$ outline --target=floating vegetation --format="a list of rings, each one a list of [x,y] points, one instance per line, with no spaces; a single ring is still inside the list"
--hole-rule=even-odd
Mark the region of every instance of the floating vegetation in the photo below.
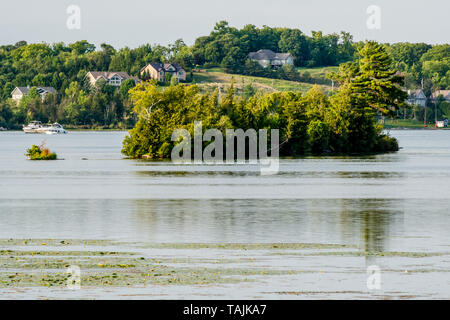
[[[85,240],[25,239],[0,239],[0,275],[0,287],[59,287],[66,286],[71,277],[67,272],[72,265],[80,268],[82,286],[94,287],[105,286],[143,286],[152,284],[163,285],[200,285],[254,281],[253,277],[294,274],[301,272],[297,270],[278,270],[274,268],[248,266],[249,262],[254,262],[253,258],[237,257],[233,259],[222,257],[213,258],[164,256],[144,256],[139,252],[107,250],[111,248],[123,247],[141,249],[136,243],[122,243],[105,240]],[[279,249],[284,248],[310,248],[312,245],[294,244],[157,244],[150,244],[144,248],[164,249],[168,248],[181,249],[210,248],[242,250]],[[241,263],[248,263],[241,267],[237,265]]]
[[[54,152],[52,153],[49,148],[45,147],[45,141],[44,140],[40,146],[34,145],[33,144],[31,148],[27,150],[27,152],[26,156],[31,160],[57,160],[57,156]]]
[[[45,239],[0,239],[0,245],[2,242],[11,245],[30,245],[39,246],[43,244],[50,246],[65,246],[69,245],[76,246],[114,246],[129,245],[141,248],[164,249],[216,249],[239,250],[271,250],[320,249],[331,249],[356,248],[356,246],[341,244],[311,243],[143,243],[145,244],[137,243],[120,242],[108,240],[91,240],[69,239],[65,240]]]
[[[450,255],[450,252],[377,252],[355,251],[337,251],[332,252],[313,252],[309,253],[295,252],[276,252],[271,254],[278,255],[291,255],[314,256],[347,256],[370,257],[401,257],[420,258],[429,257]]]
[[[81,287],[125,287],[129,286],[142,287],[149,285],[199,285],[220,284],[259,281],[269,276],[276,276],[328,272],[308,266],[304,268],[290,267],[275,267],[268,264],[267,258],[273,255],[296,255],[306,257],[322,256],[377,257],[402,257],[421,258],[450,255],[450,252],[367,252],[352,246],[339,244],[297,243],[256,243],[252,244],[236,243],[153,243],[148,244],[120,242],[107,240],[53,239],[0,239],[0,288],[39,287],[65,287],[73,278],[69,271],[74,265],[81,270]],[[186,249],[203,249],[230,250],[230,256],[223,253],[219,255],[190,256]],[[438,268],[420,268],[415,267],[396,270],[383,270],[407,275],[416,273],[433,272],[444,272]],[[255,252],[259,250],[268,250],[266,252]],[[174,249],[170,253],[167,249]]]
[[[15,239],[9,238],[11,239],[0,239],[0,245],[19,246],[40,246],[42,245],[54,247],[55,246],[59,247],[60,246],[115,246],[123,244],[119,242],[108,240],[103,240],[81,239],[63,239],[65,240],[57,239]]]
[[[305,243],[249,243],[245,244],[241,243],[153,243],[143,246],[146,248],[171,249],[218,249],[241,250],[271,250],[275,249],[279,250],[296,249],[328,249],[351,248],[355,246],[340,244]]]
[[[134,253],[127,252],[97,251],[24,251],[4,250],[0,250],[0,257],[3,256],[82,256],[98,256],[121,255],[133,255]]]
[[[132,286],[152,284],[165,285],[194,285],[220,283],[233,283],[245,281],[251,281],[250,276],[294,274],[299,271],[287,270],[265,270],[261,268],[220,268],[198,267],[178,267],[161,264],[160,260],[135,256],[123,257],[106,257],[94,252],[94,256],[84,256],[71,252],[72,257],[63,257],[59,255],[50,255],[55,252],[49,252],[45,257],[43,251],[39,254],[43,258],[38,258],[9,250],[3,250],[2,254],[7,252],[12,255],[4,255],[0,260],[0,287],[6,287],[65,286],[71,275],[65,270],[74,264],[81,269],[81,282],[83,286]],[[82,259],[76,257],[82,256]]]
[[[90,273],[83,272],[81,276],[81,286],[86,287],[117,286],[123,287],[126,286],[167,285],[198,285],[216,283],[233,283],[252,280],[246,279],[224,277],[207,271],[192,271],[187,269],[183,270],[173,270],[169,268],[162,268],[151,271],[118,272]],[[71,274],[63,272],[53,273],[22,273],[9,274],[5,273],[0,273],[0,287],[30,287],[43,286],[50,287],[55,286],[62,287],[66,286]]]

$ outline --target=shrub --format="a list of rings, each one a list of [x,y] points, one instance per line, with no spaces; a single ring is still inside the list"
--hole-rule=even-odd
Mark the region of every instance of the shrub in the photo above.
[[[378,137],[375,147],[375,151],[380,152],[387,152],[398,151],[399,149],[398,141],[394,138],[384,134],[383,134],[379,136]]]
[[[28,156],[30,160],[54,160],[58,159],[56,153],[51,153],[49,149],[44,147],[44,143],[40,146],[34,145],[33,144],[31,148],[27,150],[27,152],[26,156]]]

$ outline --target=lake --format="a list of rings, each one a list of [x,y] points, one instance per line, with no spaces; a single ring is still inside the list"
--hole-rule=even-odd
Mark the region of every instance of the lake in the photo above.
[[[261,298],[287,299],[316,298],[450,298],[450,130],[393,130],[389,133],[398,138],[401,149],[398,153],[359,157],[310,157],[280,160],[280,173],[262,177],[257,167],[245,165],[180,165],[165,161],[127,160],[120,154],[121,144],[126,132],[73,132],[60,136],[30,135],[19,132],[0,132],[0,239],[86,239],[115,241],[140,246],[140,254],[167,257],[176,255],[182,257],[200,256],[204,259],[215,259],[219,255],[241,257],[249,255],[238,250],[207,250],[179,248],[145,248],[146,244],[240,243],[244,244],[289,243],[329,244],[347,246],[364,254],[317,254],[317,249],[313,255],[265,250],[251,250],[254,263],[248,263],[248,268],[282,269],[287,268],[308,270],[307,274],[296,275],[280,274],[246,283],[199,286],[156,286],[149,297],[143,288],[122,288],[105,290],[93,287],[77,292],[68,292],[63,289],[32,288],[19,293],[11,289],[0,289],[0,296],[12,298],[67,297],[105,298],[109,297],[196,298],[207,296],[213,298]],[[30,145],[43,142],[63,160],[42,162],[26,160],[25,153]],[[381,269],[382,285],[379,290],[368,290],[366,284],[368,265],[377,265]],[[11,248],[6,243],[0,249]]]

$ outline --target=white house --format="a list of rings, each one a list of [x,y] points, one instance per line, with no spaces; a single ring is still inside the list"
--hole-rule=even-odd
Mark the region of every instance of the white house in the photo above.
[[[11,96],[12,94],[12,99],[18,102],[25,96],[28,95],[29,91],[32,88],[29,86],[25,87],[17,87],[12,91]],[[47,94],[57,94],[57,91],[52,87],[36,87],[37,91],[40,95],[42,98],[42,100],[44,100]]]
[[[248,54],[249,59],[258,62],[262,66],[266,68],[270,66],[276,68],[285,65],[285,64],[290,65],[294,65],[294,57],[289,53],[276,53],[270,50],[262,49],[256,52],[252,52]]]
[[[90,71],[92,72],[88,72],[86,76],[91,84],[91,85],[95,85],[100,79],[104,79],[105,80],[107,84],[112,85],[110,86],[120,87],[123,82],[128,79],[133,79],[137,84],[140,80],[138,78],[128,75],[128,73],[124,72],[98,72]]]

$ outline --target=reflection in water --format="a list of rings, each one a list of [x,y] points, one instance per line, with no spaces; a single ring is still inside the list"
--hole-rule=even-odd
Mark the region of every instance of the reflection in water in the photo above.
[[[134,209],[134,218],[139,234],[151,241],[173,242],[308,242],[339,243],[357,245],[364,251],[385,251],[390,235],[389,230],[394,227],[398,232],[402,229],[401,224],[403,213],[401,207],[402,201],[375,199],[302,199],[299,200],[137,200]]]
[[[355,225],[354,221],[357,221],[356,225],[358,226],[360,238],[360,249],[366,252],[381,252],[389,250],[389,239],[392,237],[391,230],[396,230],[397,234],[402,231],[404,213],[398,202],[381,199],[359,199],[350,202],[347,200],[342,201],[343,203],[341,216],[347,221],[341,221],[345,227],[347,224]],[[375,263],[375,258],[368,256],[366,259],[366,264],[371,265]]]
[[[344,227],[355,226],[355,222],[357,222],[358,227],[361,238],[361,249],[367,252],[383,252],[388,244],[387,242],[391,236],[390,229],[396,229],[398,233],[401,229],[404,213],[401,205],[403,201],[397,201],[382,199],[360,199],[348,200],[344,199],[340,201],[341,205],[341,215],[342,219],[340,222]],[[346,231],[347,234],[352,234],[355,230]]]
[[[403,213],[402,206],[404,201],[376,199],[347,199],[229,200],[211,199],[204,200],[44,200],[0,201],[0,229],[2,237],[35,238],[47,237],[54,238],[65,238],[110,239],[159,242],[233,242],[237,243],[268,242],[336,243],[355,245],[366,251],[384,251],[389,245],[390,229],[400,232]]]
[[[23,153],[30,145],[40,143],[36,136],[15,132],[2,133],[0,139],[0,238],[31,239],[109,239],[118,241],[208,243],[303,243],[346,244],[366,252],[388,251],[440,253],[450,252],[450,144],[449,131],[430,130],[395,132],[403,149],[396,153],[364,157],[309,157],[280,160],[280,174],[262,177],[258,166],[208,166],[174,165],[169,162],[149,162],[123,159],[119,151],[125,132],[74,132],[68,135],[46,137],[47,143],[64,161],[40,162],[27,161]],[[278,277],[270,285],[281,290],[296,290],[306,285],[315,292],[322,282],[324,291],[366,287],[365,265],[379,265],[383,271],[383,289],[386,284],[396,297],[401,292],[440,292],[441,296],[448,297],[447,287],[439,285],[448,279],[448,255],[417,258],[374,256],[363,257],[317,249],[311,251],[325,255],[277,255],[262,251],[264,268],[281,266],[325,271],[319,275],[307,273],[282,280]],[[215,250],[194,252],[210,259]],[[397,270],[419,270],[400,277]],[[174,252],[162,249],[169,257]],[[429,283],[439,284],[436,290]],[[118,250],[127,246],[119,245]]]
[[[229,166],[227,170],[222,170],[212,169],[206,166],[191,167],[186,165],[186,166],[177,171],[173,170],[167,170],[167,168],[153,167],[148,171],[135,171],[136,175],[144,177],[193,177],[197,178],[214,177],[226,176],[237,177],[244,177],[248,176],[257,177],[261,176],[260,168],[256,166],[240,166],[236,165],[235,167]],[[278,172],[277,176],[281,177],[304,178],[302,177],[324,178],[369,179],[400,179],[406,176],[404,172],[390,172],[370,171],[366,172],[338,171],[334,172],[320,171],[291,171],[287,168],[282,168],[287,171]]]
[[[23,153],[26,148],[39,142],[36,137],[17,132],[3,133],[0,142],[0,237],[45,238],[86,238],[147,241],[181,242],[295,242],[340,243],[357,245],[366,251],[407,250],[439,251],[448,250],[450,221],[450,199],[447,191],[450,187],[450,146],[449,131],[395,131],[403,150],[395,153],[365,157],[309,157],[280,160],[280,174],[269,176],[260,176],[259,166],[178,166],[166,161],[154,162],[124,160],[120,148],[125,132],[74,132],[69,135],[46,137],[47,144],[66,160],[40,163],[25,160]]]
[[[201,241],[223,241],[237,239],[242,242],[269,242],[286,241],[317,242],[328,237],[330,242],[354,245],[359,247],[366,252],[382,252],[388,250],[388,241],[391,236],[390,229],[395,229],[397,233],[401,232],[403,217],[402,202],[380,199],[342,199],[332,200],[315,199],[311,200],[291,200],[282,202],[275,200],[254,200],[244,201],[240,200],[178,201],[168,201],[164,203],[153,200],[138,200],[136,207],[136,220],[142,232],[156,236],[159,230],[167,230],[170,236],[154,239],[164,241]],[[375,258],[369,256],[366,263],[370,265]],[[255,224],[259,224],[259,228],[255,228]],[[333,238],[332,234],[338,235]],[[176,235],[177,230],[180,234]]]

